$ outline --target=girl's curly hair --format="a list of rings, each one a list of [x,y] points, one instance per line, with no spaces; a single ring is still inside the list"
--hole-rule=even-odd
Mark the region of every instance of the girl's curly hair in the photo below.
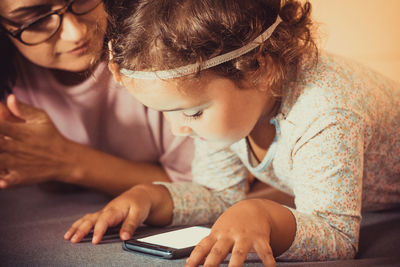
[[[203,62],[208,59],[241,47],[253,40],[274,23],[278,14],[283,20],[275,30],[271,37],[258,48],[238,58],[211,68],[214,73],[236,81],[240,81],[250,73],[255,83],[261,68],[258,58],[269,56],[274,69],[274,75],[270,85],[274,90],[275,95],[282,95],[281,89],[286,76],[296,77],[299,70],[308,59],[316,57],[317,49],[312,36],[311,5],[308,1],[303,6],[299,1],[293,0],[283,1],[282,6],[280,0],[165,0],[154,1],[144,0],[122,2],[119,8],[114,6],[108,11],[110,23],[110,37],[113,47],[113,61],[123,68],[135,70],[161,70],[179,67],[184,65]]]

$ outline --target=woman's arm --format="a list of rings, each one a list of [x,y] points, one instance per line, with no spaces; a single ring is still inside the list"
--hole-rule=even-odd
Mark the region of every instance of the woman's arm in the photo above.
[[[16,101],[15,96],[10,96],[8,100],[8,108],[2,105],[1,110],[0,133],[3,137],[0,141],[0,147],[2,151],[0,155],[0,167],[2,171],[0,175],[0,189],[18,185],[29,184],[53,180],[93,188],[114,195],[118,194],[139,183],[151,183],[155,181],[171,181],[161,165],[144,162],[135,162],[119,158],[71,141],[61,135],[45,112]]]

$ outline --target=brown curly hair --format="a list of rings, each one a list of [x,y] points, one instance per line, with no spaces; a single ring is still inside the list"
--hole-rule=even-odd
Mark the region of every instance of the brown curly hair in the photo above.
[[[274,66],[264,66],[274,68],[274,77],[270,82],[275,94],[282,95],[281,89],[286,76],[296,77],[306,58],[313,58],[318,52],[312,36],[311,5],[308,1],[303,6],[299,1],[293,0],[283,1],[282,8],[280,0],[166,0],[153,1],[145,0],[125,2],[118,8],[108,11],[111,29],[109,37],[112,41],[113,51],[113,60],[119,67],[134,70],[161,70],[174,68],[188,64],[201,63],[208,59],[241,47],[253,40],[274,23],[278,14],[283,20],[276,29],[271,37],[258,48],[238,58],[211,68],[214,73],[239,82],[250,73],[253,81],[257,81],[257,75],[260,69],[259,56],[269,56]]]

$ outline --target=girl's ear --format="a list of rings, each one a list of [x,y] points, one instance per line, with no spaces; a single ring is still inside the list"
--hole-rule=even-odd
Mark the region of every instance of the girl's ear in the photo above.
[[[122,82],[122,80],[118,65],[111,60],[110,60],[108,64],[108,67],[112,74],[115,81],[121,85],[123,85]]]
[[[122,82],[122,80],[118,65],[113,61],[112,44],[110,40],[108,43],[108,48],[109,60],[108,67],[112,74],[115,81],[121,85],[123,85]]]

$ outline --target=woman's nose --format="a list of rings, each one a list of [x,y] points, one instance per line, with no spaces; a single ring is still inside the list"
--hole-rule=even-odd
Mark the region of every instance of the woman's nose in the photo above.
[[[64,14],[64,16],[60,31],[60,35],[61,39],[69,41],[79,42],[79,41],[83,40],[87,33],[87,28],[88,26],[84,23],[80,22],[77,17],[73,14],[72,14],[68,12]]]

